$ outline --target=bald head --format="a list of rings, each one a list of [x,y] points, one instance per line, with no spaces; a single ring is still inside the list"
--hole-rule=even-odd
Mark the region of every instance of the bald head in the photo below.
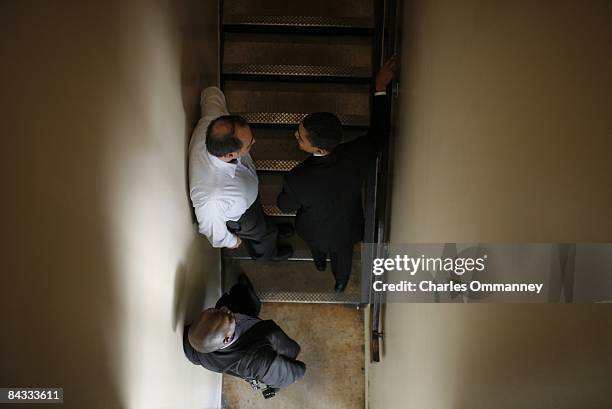
[[[192,325],[189,330],[188,336],[189,342],[194,349],[202,353],[209,353],[221,349],[230,342],[235,330],[235,320],[232,312],[224,306],[220,309],[210,308],[203,311],[198,318]]]

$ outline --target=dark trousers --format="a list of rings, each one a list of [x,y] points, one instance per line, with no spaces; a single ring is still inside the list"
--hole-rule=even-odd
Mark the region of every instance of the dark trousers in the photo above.
[[[238,221],[228,221],[226,225],[229,231],[236,235],[246,242],[250,256],[256,260],[269,260],[276,256],[277,248],[277,240],[278,228],[263,212],[259,197],[255,201],[245,212]]]
[[[233,312],[254,317],[258,317],[261,309],[261,302],[257,295],[252,287],[243,285],[239,283],[233,285],[229,292],[222,295],[214,307],[218,309],[224,306],[228,308]]]
[[[325,260],[327,255],[329,254],[332,272],[337,282],[345,283],[349,279],[352,267],[353,248],[353,244],[347,244],[334,249],[321,249],[314,243],[308,243],[314,260]]]

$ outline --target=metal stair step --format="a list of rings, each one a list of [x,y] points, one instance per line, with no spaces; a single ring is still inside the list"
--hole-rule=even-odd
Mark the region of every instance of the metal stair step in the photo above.
[[[369,82],[371,75],[371,64],[372,42],[370,37],[348,36],[319,36],[291,34],[249,33],[225,33],[223,37],[224,50],[223,57],[222,74],[224,78],[233,78],[257,80],[312,81]]]
[[[289,2],[285,0],[224,0],[223,5],[223,15],[239,14],[250,15],[317,15],[340,16],[348,16],[352,17],[361,16],[365,17],[374,15],[374,3],[370,0],[310,0],[307,2]]]
[[[265,214],[269,216],[280,217],[292,217],[296,215],[296,212],[284,212],[278,208],[275,204],[262,204],[262,207]]]
[[[257,28],[282,30],[292,32],[301,30],[305,32],[313,31],[317,32],[322,31],[326,32],[345,31],[371,33],[374,28],[374,3],[370,0],[335,0],[331,2],[327,0],[310,0],[306,2],[288,2],[284,0],[224,0],[223,5],[223,26],[224,30],[231,29]]]
[[[308,77],[355,77],[365,79],[369,79],[371,75],[371,64],[372,40],[367,37],[345,36],[312,36],[294,34],[242,33],[225,33],[223,37],[223,59],[222,72],[223,76],[232,75]]]
[[[319,78],[338,79],[357,79],[365,81],[369,81],[371,77],[371,69],[368,67],[331,66],[332,65],[291,65],[279,64],[275,65],[267,64],[223,64],[222,74],[226,76],[234,76],[238,77],[245,76],[260,76],[265,78],[272,77],[285,77],[301,79],[308,78],[321,79]]]
[[[369,84],[345,83],[346,84],[332,83],[270,82],[228,80],[223,82],[229,112],[244,116],[250,123],[262,125],[281,126],[297,126],[304,116],[312,112],[331,112],[337,115],[343,124],[350,127],[366,127],[369,122],[369,116],[370,88]]]
[[[291,160],[269,159],[264,159],[260,160],[255,160],[255,164],[258,171],[289,171],[299,164],[302,161],[298,160]]]
[[[237,29],[244,26],[249,27],[266,29],[271,27],[282,28],[288,31],[299,28],[316,30],[321,29],[333,29],[362,31],[369,33],[374,29],[373,18],[363,17],[348,17],[293,15],[243,15],[231,14],[229,15],[224,15],[223,20],[224,29],[232,28]]]
[[[307,153],[299,149],[299,146],[294,135],[297,128],[297,123],[295,129],[279,128],[265,128],[254,126],[253,133],[257,141],[249,152],[256,163],[258,170],[288,170],[309,156]]]
[[[361,300],[361,295],[357,293],[350,293],[320,292],[285,292],[274,290],[269,291],[264,291],[259,294],[261,302],[296,303],[323,303],[346,304],[360,304]]]
[[[261,125],[289,125],[296,126],[309,113],[279,112],[237,112],[236,114],[245,118],[250,124]],[[336,114],[343,126],[350,127],[367,127],[369,124],[369,117],[362,115]]]

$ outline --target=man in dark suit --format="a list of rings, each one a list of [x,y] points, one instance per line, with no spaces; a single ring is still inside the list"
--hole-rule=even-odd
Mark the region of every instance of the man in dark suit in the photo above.
[[[220,298],[215,307],[204,310],[194,323],[185,327],[183,335],[183,347],[185,355],[193,363],[215,372],[226,373],[250,381],[260,382],[275,390],[285,387],[300,380],[305,375],[305,364],[295,359],[300,351],[300,346],[283,332],[281,328],[271,320],[260,320],[258,316],[261,308],[261,304],[249,280],[245,275],[241,275],[231,290]]]
[[[371,123],[368,133],[350,142],[341,144],[342,134],[342,125],[334,114],[322,112],[310,114],[304,118],[295,134],[300,148],[313,155],[285,175],[282,190],[277,199],[277,206],[285,212],[296,211],[296,232],[309,244],[316,268],[322,272],[326,267],[326,256],[330,256],[332,271],[336,280],[335,291],[340,292],[345,290],[351,270],[353,251],[353,245],[363,239],[364,224],[361,191],[370,164],[374,161],[385,143],[389,130],[389,106],[386,91],[387,86],[394,77],[396,66],[395,59],[391,58],[381,68],[376,76]]]

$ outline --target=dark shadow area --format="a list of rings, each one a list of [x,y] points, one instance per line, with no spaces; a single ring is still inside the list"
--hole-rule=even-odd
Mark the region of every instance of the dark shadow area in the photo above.
[[[201,116],[200,101],[200,94],[203,88],[218,84],[219,67],[218,54],[218,10],[216,1],[205,1],[187,0],[179,16],[181,41],[180,64],[181,94],[182,104],[185,115],[185,132],[184,136],[185,156],[185,204],[189,209],[192,219],[194,232],[197,232],[197,221],[191,202],[189,192],[189,145],[192,133]],[[181,330],[184,324],[192,321],[205,306],[216,301],[220,294],[220,275],[219,250],[212,248],[204,236],[198,235],[191,243],[186,251],[183,262],[177,267],[175,275],[172,330]],[[207,270],[202,270],[202,266],[207,266]]]
[[[379,345],[380,351],[380,356],[381,360],[385,358],[386,354],[386,346],[385,329],[386,331],[385,325],[386,319],[387,305],[388,304],[384,303],[380,306],[380,314],[381,330],[382,336],[380,339]]]
[[[184,262],[177,267],[174,288],[174,293],[172,329],[181,331],[184,324],[192,322],[198,315],[201,310],[214,304],[220,296],[220,268],[218,250],[211,248],[205,238],[198,236],[189,247]],[[208,269],[202,269],[203,264]]]

